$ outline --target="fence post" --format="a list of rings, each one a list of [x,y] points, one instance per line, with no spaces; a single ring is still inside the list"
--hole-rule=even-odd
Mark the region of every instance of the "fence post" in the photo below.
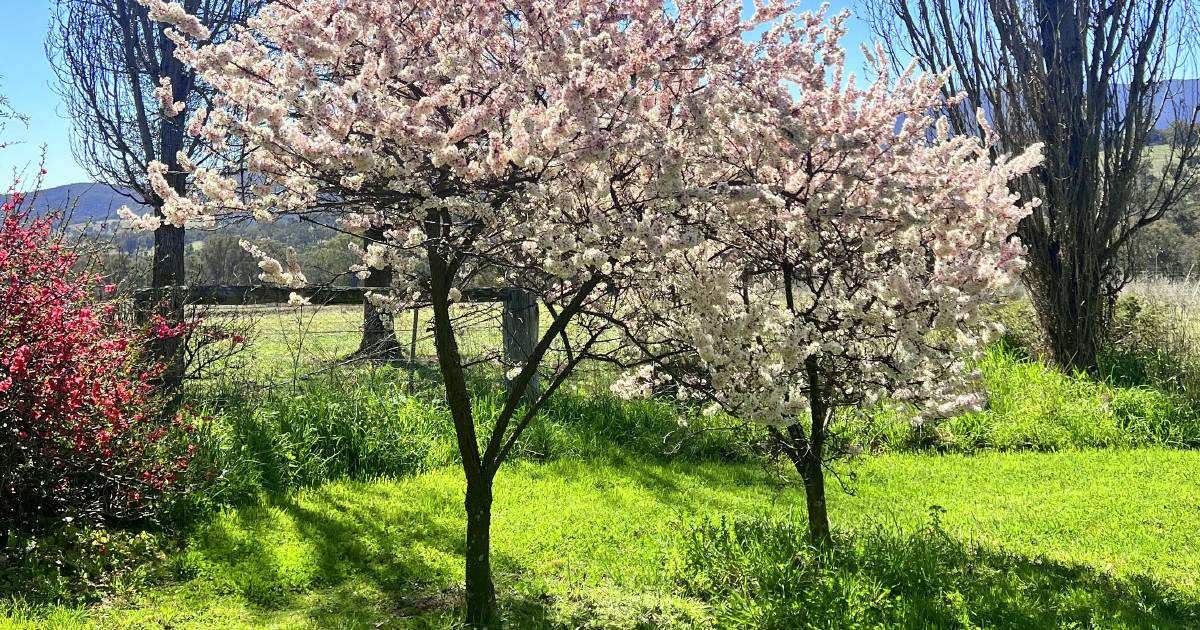
[[[133,292],[133,314],[135,326],[141,327],[148,323],[153,309],[154,298],[155,292],[151,289],[140,289]]]
[[[523,365],[527,362],[539,339],[539,304],[532,294],[524,291],[514,289],[508,291],[503,302],[502,329],[503,335],[504,353],[508,364]],[[539,376],[535,374],[525,392],[526,400],[532,402],[540,392]],[[511,384],[506,374],[506,384]]]

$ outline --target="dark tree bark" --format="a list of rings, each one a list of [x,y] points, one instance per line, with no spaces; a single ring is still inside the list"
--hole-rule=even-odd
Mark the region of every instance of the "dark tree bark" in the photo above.
[[[1195,53],[1198,5],[1190,0],[872,0],[871,21],[895,60],[903,65],[915,58],[928,70],[956,69],[945,89],[947,96],[965,92],[967,102],[946,112],[956,132],[983,135],[987,132],[976,118],[976,108],[983,108],[999,139],[997,152],[1014,152],[1036,142],[1045,143],[1045,165],[1016,183],[1025,198],[1038,197],[1043,201],[1019,226],[1016,234],[1028,248],[1026,282],[1054,360],[1065,368],[1094,372],[1117,294],[1128,280],[1122,265],[1124,251],[1139,231],[1173,209],[1198,186],[1196,159],[1200,151],[1200,109],[1183,110],[1178,92]],[[1152,159],[1145,147],[1165,111],[1171,109],[1188,133],[1174,134],[1164,154]]]
[[[825,397],[823,379],[816,359],[810,357],[807,366],[810,394],[810,412],[811,424],[807,449],[802,452],[798,469],[804,481],[809,525],[810,543],[819,548],[827,547],[832,543],[825,491],[823,461],[827,427],[832,412]],[[797,434],[795,425],[792,426],[793,436]]]
[[[171,226],[162,226],[155,231],[151,286],[165,296],[160,302],[154,305],[155,312],[171,326],[177,325],[184,320],[185,294],[181,287],[184,283],[184,229]],[[150,335],[150,350],[153,357],[164,364],[165,368],[159,378],[162,386],[169,391],[178,391],[182,385],[185,366],[182,361],[183,339],[180,335],[160,337]]]
[[[509,382],[508,390],[482,444],[476,428],[472,397],[466,378],[467,365],[459,350],[449,295],[454,283],[461,279],[468,256],[446,244],[455,226],[455,218],[444,210],[431,212],[426,222],[430,298],[433,314],[434,341],[467,488],[464,503],[467,518],[465,567],[466,583],[466,621],[471,628],[497,627],[496,598],[490,563],[490,534],[494,476],[514,449],[524,431],[537,416],[543,406],[582,360],[597,357],[592,348],[610,330],[606,327],[586,332],[583,339],[570,342],[566,329],[587,306],[600,298],[597,288],[606,278],[597,270],[593,270],[591,278],[581,283],[564,306],[551,310],[552,320],[545,331],[540,331]],[[543,387],[533,388],[540,369],[548,367],[547,354],[555,342],[563,343],[566,359],[552,366],[552,375]],[[523,299],[532,303],[530,290]],[[519,291],[524,287],[516,286],[509,289]]]
[[[152,288],[161,289],[185,285],[185,227],[178,227],[165,222],[154,233],[154,254],[152,270]],[[185,132],[182,116],[167,117],[163,116],[159,119],[158,148],[157,154],[168,167],[167,181],[176,194],[183,195],[187,194],[187,178],[180,166],[179,156],[184,148]],[[157,40],[159,73],[171,81],[174,101],[186,102],[194,84],[194,78],[175,57],[175,45],[160,28]],[[151,345],[152,354],[167,367],[161,378],[164,388],[170,391],[178,391],[182,385],[185,368],[183,359],[182,336],[175,336],[154,339]],[[159,313],[170,325],[175,326],[184,321],[184,300],[181,292],[173,289],[168,300],[158,306]],[[158,216],[163,218],[163,200],[152,193],[153,206]],[[193,12],[198,8],[198,0],[191,0],[184,6]],[[122,28],[137,28],[131,24]]]
[[[394,319],[392,315],[377,308],[368,300],[363,300],[363,335],[358,349],[355,353],[356,357],[393,363],[399,363],[402,359],[402,350],[395,333]],[[389,267],[382,269],[373,269],[368,277],[363,282],[364,288],[390,290],[393,280],[393,270]],[[384,241],[383,228],[371,228],[364,236],[364,248],[367,244]]]
[[[470,626],[487,628],[496,626],[496,597],[490,562],[490,538],[492,495],[492,479],[486,478],[468,484],[465,505],[467,516],[467,525],[465,555],[466,621]]]
[[[791,462],[804,483],[810,545],[823,550],[833,545],[827,506],[824,473],[825,445],[832,408],[825,394],[824,378],[817,357],[811,357],[806,361],[809,394],[810,424],[807,434],[800,424],[792,424],[782,431],[772,428],[771,433]]]

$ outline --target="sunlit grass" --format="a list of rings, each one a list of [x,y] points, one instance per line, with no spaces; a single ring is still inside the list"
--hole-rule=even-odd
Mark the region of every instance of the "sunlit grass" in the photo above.
[[[960,587],[960,595],[981,598],[974,606],[950,606],[976,625],[1018,627],[1030,616],[1000,616],[1005,607],[1057,602],[1034,619],[1052,626],[1091,619],[1119,619],[1126,628],[1196,623],[1200,568],[1200,504],[1191,498],[1200,479],[1200,454],[1180,451],[1136,450],[958,456],[889,455],[865,460],[841,471],[856,473],[855,495],[832,492],[832,515],[846,546],[869,545],[876,563],[898,566],[890,586],[877,569],[848,567],[845,588],[884,587],[876,600],[825,594],[811,617],[836,624],[885,613],[889,606],[937,608]],[[85,611],[50,610],[62,627],[203,628],[449,627],[458,617],[463,521],[461,472],[449,467],[398,481],[336,482],[254,506],[227,511],[196,533],[190,549],[170,560],[176,580]],[[760,466],[705,463],[653,463],[623,458],[512,464],[498,477],[493,539],[495,563],[504,612],[513,627],[694,627],[718,622],[719,627],[738,627],[720,600],[685,576],[693,527],[726,519],[764,518],[800,524],[803,501],[797,487],[778,487]],[[881,525],[898,540],[928,527],[932,505],[947,537],[976,544],[983,555],[974,556],[958,547],[921,549],[859,537]],[[954,571],[979,583],[957,585],[939,580],[937,571]],[[15,618],[42,627],[47,618],[16,610]],[[1072,588],[1079,607],[1068,606],[1062,590]],[[904,593],[937,601],[892,600]],[[710,566],[710,577],[739,566]],[[923,590],[908,582],[920,579],[936,584]],[[1089,617],[1088,603],[1099,606],[1097,617]]]

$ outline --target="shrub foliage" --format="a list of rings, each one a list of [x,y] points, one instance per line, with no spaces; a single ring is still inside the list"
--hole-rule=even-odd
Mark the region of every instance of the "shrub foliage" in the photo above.
[[[67,245],[54,228],[55,216],[32,217],[23,206],[22,195],[10,191],[0,217],[0,514],[0,534],[63,517],[104,520],[142,517],[151,512],[189,464],[188,428],[161,413],[148,384],[161,367],[139,361],[140,334],[118,320],[114,306],[99,300],[104,291],[103,279],[88,270],[79,253]]]

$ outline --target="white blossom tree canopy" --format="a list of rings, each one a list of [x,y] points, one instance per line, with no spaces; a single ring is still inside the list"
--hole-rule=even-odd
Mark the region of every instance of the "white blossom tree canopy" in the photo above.
[[[816,59],[790,66],[795,74],[759,97],[761,107],[744,106],[742,115],[716,126],[714,142],[691,160],[728,188],[696,199],[693,213],[706,238],[694,247],[674,250],[664,257],[657,281],[640,286],[637,306],[626,313],[629,334],[653,357],[693,355],[704,369],[676,375],[689,387],[738,417],[779,427],[795,424],[810,414],[811,369],[816,365],[828,406],[863,406],[882,400],[919,404],[932,417],[978,402],[969,389],[967,364],[991,331],[980,312],[1013,283],[1023,265],[1020,242],[1009,237],[1038,200],[1020,200],[1007,183],[1040,163],[1040,146],[994,161],[989,155],[990,144],[968,136],[951,137],[939,112],[958,104],[946,102],[940,91],[946,76],[914,75],[911,69],[894,78],[884,58],[872,56],[878,77],[864,88],[843,74],[843,52],[838,43],[845,14],[832,18],[829,30],[810,29],[806,35]],[[671,370],[649,363],[615,388],[625,394],[646,394],[655,379],[674,378]]]
[[[826,20],[820,12],[803,16],[794,29],[769,31],[764,62],[775,81],[735,86],[723,100],[730,115],[714,117],[706,143],[692,145],[683,161],[701,183],[680,217],[703,236],[692,246],[670,248],[631,290],[615,317],[641,355],[642,366],[613,387],[621,395],[646,395],[668,380],[681,397],[695,396],[741,419],[764,424],[805,482],[810,542],[821,547],[832,543],[824,489],[825,463],[854,449],[830,439],[838,407],[866,407],[881,401],[918,407],[921,419],[978,405],[969,364],[990,332],[981,312],[1013,279],[1023,263],[1020,243],[1010,239],[1018,222],[1039,202],[1011,193],[1008,182],[1039,164],[1041,146],[993,160],[994,137],[950,136],[943,113],[961,104],[940,92],[949,74],[916,76],[911,68],[894,79],[882,55],[871,56],[878,77],[864,88],[844,72],[844,53],[839,44],[847,13]]]
[[[795,21],[792,3],[761,3],[752,21],[741,19],[742,2],[723,0],[664,3],[653,1],[480,1],[476,2],[333,0],[269,4],[235,39],[204,46],[202,30],[162,0],[141,0],[177,26],[178,55],[218,92],[213,110],[194,113],[188,130],[219,147],[233,134],[249,147],[248,173],[232,178],[205,171],[194,176],[201,193],[196,199],[168,198],[172,222],[223,212],[249,212],[261,220],[329,205],[345,208],[342,227],[359,233],[373,226],[386,228],[384,241],[364,249],[360,274],[389,265],[413,283],[400,301],[428,290],[412,256],[434,240],[458,251],[455,284],[464,284],[484,260],[517,275],[527,270],[566,282],[561,295],[592,275],[696,239],[696,234],[675,220],[686,187],[684,157],[694,145],[704,145],[713,119],[733,116],[732,87],[777,81],[773,73],[749,71],[771,44],[743,42],[742,33],[779,20]]]

